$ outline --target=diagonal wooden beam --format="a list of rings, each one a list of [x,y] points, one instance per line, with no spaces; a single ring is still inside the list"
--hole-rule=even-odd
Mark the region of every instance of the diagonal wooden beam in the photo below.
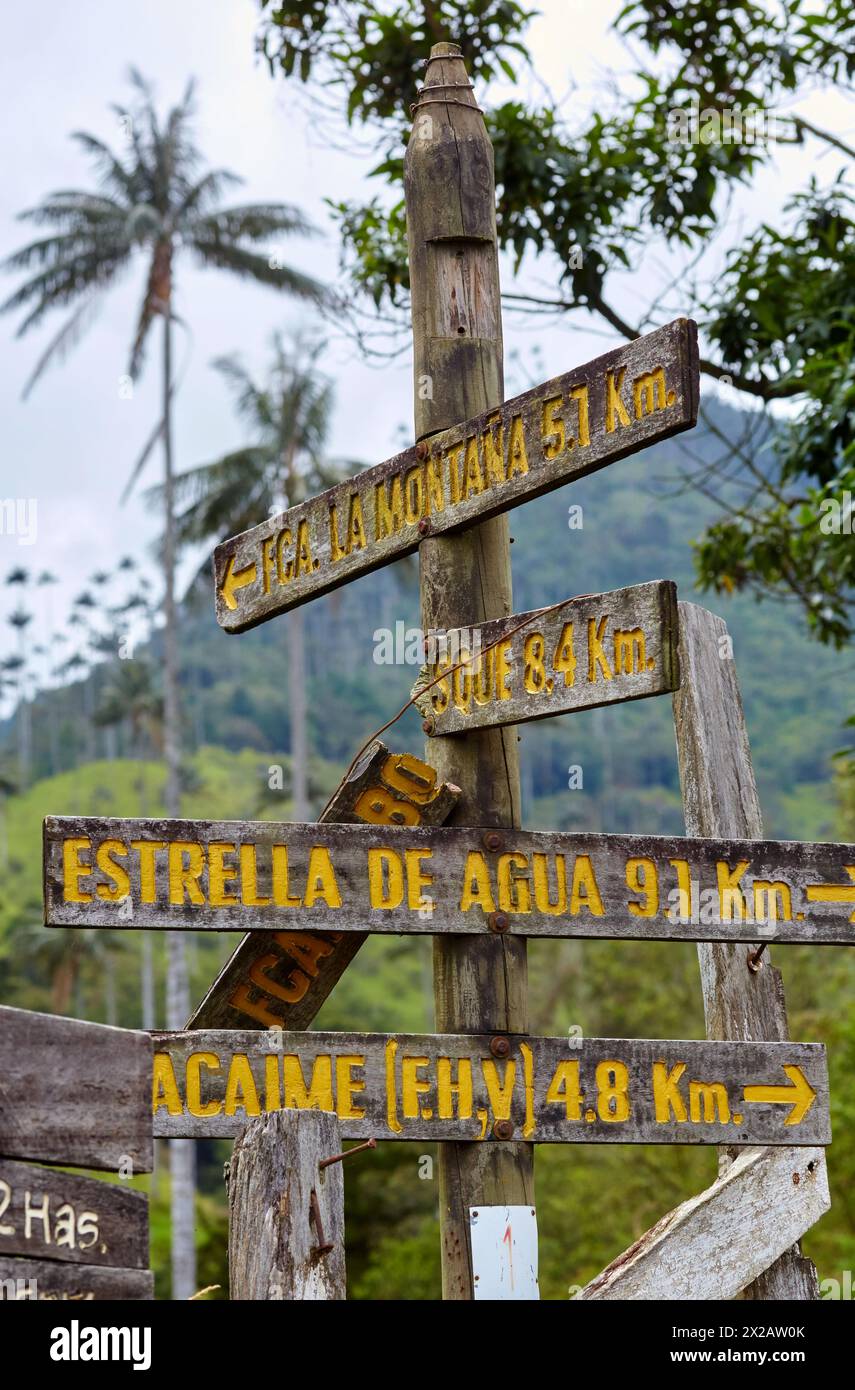
[[[779,1270],[775,1282],[780,1282],[781,1258],[831,1206],[823,1149],[746,1149],[711,1187],[672,1210],[576,1295],[576,1300],[732,1300],[769,1270]]]
[[[218,1028],[308,1028],[365,940],[363,933],[303,932],[272,932],[255,930],[243,938],[187,1024],[187,1029]],[[318,819],[323,823],[367,823],[391,825],[442,825],[458,800],[459,788],[438,781],[434,769],[409,754],[391,754],[380,740],[374,741],[345,777]]]

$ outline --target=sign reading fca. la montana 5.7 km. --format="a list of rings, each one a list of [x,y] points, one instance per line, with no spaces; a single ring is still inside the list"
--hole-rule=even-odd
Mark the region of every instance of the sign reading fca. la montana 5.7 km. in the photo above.
[[[217,618],[224,629],[238,633],[415,550],[424,536],[448,533],[493,516],[692,426],[697,418],[699,383],[696,324],[682,318],[533,389],[484,414],[449,429],[216,547],[214,562]]]
[[[566,833],[466,827],[256,823],[51,817],[45,821],[45,907],[48,926],[287,932],[473,934],[510,931],[519,935],[720,941],[772,939],[782,942],[855,944],[855,845]]]
[[[155,1034],[152,1097],[155,1135],[170,1137],[236,1136],[253,1116],[282,1109],[319,1109],[336,1112],[345,1138],[394,1140],[665,1143],[814,1145],[830,1143],[826,1049],[819,1044],[559,1038],[554,1037],[293,1032],[273,1029],[264,1031],[208,1030]]]

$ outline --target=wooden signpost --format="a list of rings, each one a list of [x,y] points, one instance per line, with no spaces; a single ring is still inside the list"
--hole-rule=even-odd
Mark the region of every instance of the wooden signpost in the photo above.
[[[235,1144],[229,1171],[229,1290],[231,1300],[298,1301],[340,1301],[346,1298],[344,1227],[344,1194],[340,1125],[333,1114],[316,1110],[269,1112],[250,1120]]]
[[[307,1028],[365,940],[366,933],[325,932],[314,929],[310,932],[286,930],[272,934],[255,929],[241,942],[189,1022],[187,1028],[263,1027]],[[436,773],[429,765],[407,754],[390,754],[383,744],[376,740],[346,777],[319,818],[319,824],[437,825],[446,819],[457,798],[458,789],[447,784],[437,785]]]
[[[525,722],[568,712],[672,692],[678,688],[676,587],[667,580],[574,599],[562,605],[485,623],[477,627],[428,636],[428,643],[443,649],[426,673],[433,684],[415,701],[425,718],[424,731],[433,737]]]
[[[237,1135],[251,1117],[285,1108],[336,1111],[344,1138],[388,1140],[665,1143],[814,1145],[830,1143],[825,1049],[819,1044],[544,1038],[508,1036],[425,1035],[224,1030],[154,1034],[154,1132],[161,1137],[220,1137]]]
[[[255,936],[275,932],[282,953],[317,975],[329,950],[317,933],[452,934],[732,941],[737,939],[855,945],[855,845],[491,830],[481,828],[104,819],[84,817],[45,820],[45,921],[52,926],[240,931],[252,923]],[[268,965],[255,962],[250,977],[263,986]],[[295,942],[287,936],[290,929],[310,934]]]
[[[373,743],[348,774],[316,825],[48,817],[44,828],[45,918],[48,926],[248,931],[184,1032],[155,1034],[155,1058],[105,1059],[96,1093],[118,1098],[118,1117],[145,1150],[123,1102],[143,1081],[155,1134],[171,1138],[239,1137],[236,1186],[230,1190],[232,1297],[344,1297],[343,1205],[340,1173],[319,1196],[322,1148],[336,1138],[438,1141],[443,1297],[474,1298],[473,1231],[480,1220],[477,1281],[501,1297],[538,1297],[532,1146],[537,1142],[717,1143],[725,1172],[713,1188],[671,1214],[584,1291],[584,1298],[735,1296],[816,1297],[816,1276],[793,1243],[828,1204],[820,1147],[831,1142],[825,1048],[788,1041],[782,989],[763,955],[769,941],[855,945],[855,846],[764,841],[732,661],[722,659],[718,619],[676,602],[675,585],[663,580],[513,616],[507,511],[696,424],[699,388],[696,325],[682,317],[505,403],[492,148],[457,45],[438,43],[431,53],[406,155],[405,179],[414,340],[415,447],[219,545],[213,560],[218,623],[239,633],[419,549],[422,629],[438,642],[413,692],[428,735],[430,765]],[[691,838],[522,831],[516,722],[673,691],[686,825]],[[528,1035],[526,937],[698,940],[708,1041],[537,1038]],[[432,934],[437,1033],[428,1036],[304,1031],[370,932]],[[25,1055],[29,1112],[0,1113],[0,1154],[63,1161],[96,1162],[76,1089],[72,1041],[52,1072],[38,1042]],[[513,1212],[526,1220],[516,1245],[529,1273],[521,1296],[493,1261]],[[5,1168],[17,1252],[33,1214],[30,1175]],[[99,1229],[116,1249],[115,1215],[101,1196]],[[765,1201],[774,1234],[752,1238]],[[72,1189],[61,1184],[42,1192],[50,1235],[48,1205]],[[720,1281],[694,1271],[721,1260]],[[66,1222],[83,1252],[82,1227]],[[67,1253],[49,1266],[67,1272]]]
[[[154,1279],[148,1267],[148,1199],[145,1193],[36,1164],[56,1164],[110,1170],[124,1178],[152,1170],[153,1155],[152,1121],[146,1097],[152,1065],[152,1042],[148,1034],[0,1006],[0,1298],[9,1301],[36,1299],[152,1299]]]
[[[691,320],[680,319],[441,433],[218,546],[214,556],[217,620],[229,633],[243,631],[416,550],[424,536],[445,534],[487,519],[696,424],[698,401],[697,328]]]

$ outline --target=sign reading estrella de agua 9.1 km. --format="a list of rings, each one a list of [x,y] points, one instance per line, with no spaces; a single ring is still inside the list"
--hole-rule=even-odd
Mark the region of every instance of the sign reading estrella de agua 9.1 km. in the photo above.
[[[48,926],[284,932],[475,934],[508,931],[526,936],[796,942],[855,945],[855,845],[726,840],[443,827],[101,819],[49,817],[45,822],[45,907]]]
[[[497,409],[445,431],[216,547],[214,559],[217,618],[226,631],[241,632],[416,550],[423,537],[451,532],[505,511],[695,424],[698,406],[697,330],[693,320],[679,319],[635,341],[509,401]]]

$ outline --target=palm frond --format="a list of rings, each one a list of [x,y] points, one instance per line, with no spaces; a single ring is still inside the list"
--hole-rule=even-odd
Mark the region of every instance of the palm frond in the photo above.
[[[192,545],[246,529],[262,521],[270,512],[269,458],[266,454],[259,457],[254,449],[241,449],[213,462],[187,471],[176,478],[176,527],[181,544]],[[161,511],[164,497],[164,484],[158,484],[146,490],[145,501],[152,510]]]
[[[175,211],[174,220],[177,229],[181,230],[184,222],[190,216],[202,215],[211,204],[216,201],[227,186],[243,182],[240,176],[227,169],[210,170],[201,178],[191,184]]]
[[[103,248],[93,246],[66,261],[50,266],[27,281],[0,306],[0,312],[8,312],[36,300],[35,307],[18,327],[16,336],[21,337],[39,322],[49,310],[68,304],[80,295],[108,285],[116,278],[118,272],[129,260],[129,248],[112,244]]]
[[[26,400],[34,387],[50,364],[61,364],[78,343],[93,321],[100,307],[100,299],[96,290],[91,295],[82,301],[52,340],[39,358],[21,393],[22,400]]]
[[[123,218],[126,204],[105,194],[94,194],[81,189],[55,190],[35,207],[24,210],[17,215],[17,220],[32,222],[37,225],[50,224],[72,228],[92,227],[106,217]]]
[[[297,207],[279,203],[257,203],[217,210],[199,219],[194,226],[194,234],[205,239],[211,237],[228,242],[246,240],[255,242],[275,236],[295,235],[310,236],[319,235],[318,229]]]
[[[102,188],[111,189],[129,199],[135,196],[136,175],[133,167],[127,167],[104,141],[85,131],[74,131],[71,137],[86,153],[91,159],[100,177]]]
[[[297,297],[320,303],[328,296],[325,287],[310,277],[290,268],[271,265],[271,259],[249,251],[233,243],[200,237],[195,227],[191,244],[203,265],[226,269],[241,277],[287,291]]]
[[[212,366],[226,379],[234,394],[237,414],[251,425],[263,432],[271,429],[274,423],[274,415],[270,395],[256,384],[238,357],[223,356],[214,360]]]

